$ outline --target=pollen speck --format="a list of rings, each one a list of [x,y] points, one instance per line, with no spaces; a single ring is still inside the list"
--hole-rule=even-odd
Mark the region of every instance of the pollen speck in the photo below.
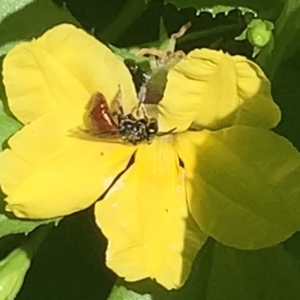
[[[169,247],[170,250],[173,251],[177,251],[178,248],[176,244],[170,244]]]
[[[103,187],[106,189],[111,185],[114,179],[112,176],[110,176],[106,178],[103,183]]]
[[[112,186],[109,190],[107,194],[107,196],[112,194],[116,191],[123,189],[125,186],[124,182],[120,180],[118,181],[114,184]],[[108,177],[110,178],[107,178],[103,184],[106,189],[110,187],[114,179],[113,177]]]
[[[176,191],[179,193],[184,193],[184,187],[181,185],[180,185],[176,187]]]
[[[125,221],[121,221],[120,224],[123,228],[124,227],[128,226],[128,223]]]
[[[116,202],[114,202],[112,205],[113,208],[116,208],[120,205]]]

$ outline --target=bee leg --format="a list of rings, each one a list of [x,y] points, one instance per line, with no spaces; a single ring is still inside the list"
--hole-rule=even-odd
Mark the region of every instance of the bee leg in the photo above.
[[[144,103],[146,98],[147,89],[145,85],[142,85],[138,94],[139,103]]]
[[[135,114],[138,120],[139,119],[144,119],[147,123],[149,119],[147,115],[146,110],[144,106],[143,102],[139,102],[138,107],[137,105]]]
[[[146,110],[143,104],[141,104],[140,109],[141,109],[143,118],[148,122],[149,119],[147,115]]]
[[[173,132],[178,128],[175,127],[170,130],[166,132],[160,132],[156,133],[156,136],[161,136],[159,137],[166,135],[167,135]]]

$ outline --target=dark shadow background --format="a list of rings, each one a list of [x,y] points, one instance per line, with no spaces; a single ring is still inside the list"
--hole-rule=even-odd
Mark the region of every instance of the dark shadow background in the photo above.
[[[58,227],[52,230],[44,243],[43,243],[33,261],[32,266],[27,276],[22,290],[16,299],[29,300],[42,300],[85,299],[89,300],[98,299],[106,299],[114,280],[114,275],[105,266],[105,255],[106,241],[94,223],[93,219],[92,210],[88,210],[73,215],[62,220]]]

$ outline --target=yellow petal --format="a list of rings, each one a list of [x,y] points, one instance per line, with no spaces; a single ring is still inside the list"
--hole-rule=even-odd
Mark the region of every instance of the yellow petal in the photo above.
[[[241,124],[269,128],[276,126],[280,119],[280,113],[279,109],[272,99],[270,92],[270,83],[261,70],[257,65],[243,57],[239,56],[231,56],[221,51],[202,49],[190,52],[187,57],[183,59],[169,72],[167,84],[163,99],[159,104],[160,115],[159,116],[159,121],[162,131],[166,131],[176,127],[178,131],[183,131],[189,127],[194,122],[199,128],[218,129],[227,126]]]
[[[83,31],[69,24],[64,24],[55,27],[47,32],[39,39],[17,45],[6,57],[3,64],[4,81],[10,109],[19,120],[24,123],[31,122],[43,114],[54,110],[68,107],[82,111],[93,93],[97,91],[102,92],[110,102],[116,94],[120,84],[125,110],[132,109],[136,102],[135,89],[129,72],[124,64],[104,45]]]
[[[17,132],[9,141],[11,149],[7,149],[0,153],[0,182],[3,192],[9,196],[5,200],[8,204],[7,208],[19,217],[32,218],[48,218],[66,215],[85,208],[94,202],[107,188],[118,174],[124,170],[131,156],[135,150],[135,147],[112,143],[108,144],[101,142],[76,138],[70,134],[69,129],[76,125],[80,117],[75,112],[69,111],[69,114],[57,112],[46,114]]]
[[[121,277],[125,277],[126,281],[134,281],[149,277],[153,278],[168,289],[181,287],[190,272],[191,265],[197,252],[205,242],[206,236],[199,229],[188,213],[186,200],[184,170],[180,167],[177,155],[173,148],[172,143],[167,137],[157,138],[151,145],[140,145],[136,155],[134,163],[109,191],[104,200],[96,203],[95,212],[97,223],[109,241],[107,253],[107,265]]]
[[[187,194],[190,210],[197,223],[204,232],[224,244],[243,249],[255,249],[272,246],[285,240],[300,228],[300,154],[289,141],[268,130],[244,126],[236,126],[214,132],[206,130],[199,132],[189,132],[178,135],[177,140],[178,153],[183,161],[186,173],[187,185]]]

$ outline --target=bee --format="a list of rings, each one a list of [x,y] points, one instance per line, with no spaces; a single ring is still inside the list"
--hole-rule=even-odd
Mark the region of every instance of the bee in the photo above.
[[[113,101],[115,109],[111,111],[104,95],[99,92],[94,93],[91,98],[90,102],[88,118],[89,120],[88,133],[92,136],[105,139],[105,138],[120,139],[127,143],[135,145],[139,143],[146,142],[150,144],[155,135],[158,135],[158,124],[157,119],[148,117],[142,102],[140,102],[135,110],[131,113],[125,114],[120,101],[121,96],[121,92],[119,91]]]

